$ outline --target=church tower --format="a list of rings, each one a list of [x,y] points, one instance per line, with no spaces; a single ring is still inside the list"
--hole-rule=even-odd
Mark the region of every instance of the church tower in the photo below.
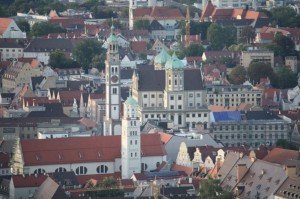
[[[122,124],[121,147],[121,160],[122,170],[121,168],[122,175],[122,179],[128,179],[135,173],[141,173],[141,149],[140,126],[140,121],[138,117],[138,102],[131,95],[127,99],[124,104],[124,108],[123,112],[124,112],[122,120]]]
[[[107,52],[105,64],[106,93],[105,112],[106,110],[104,125],[104,135],[114,135],[122,133],[117,131],[121,131],[120,124],[120,66],[118,46],[118,40],[115,34],[114,26],[112,25],[111,29],[111,33],[107,41]]]

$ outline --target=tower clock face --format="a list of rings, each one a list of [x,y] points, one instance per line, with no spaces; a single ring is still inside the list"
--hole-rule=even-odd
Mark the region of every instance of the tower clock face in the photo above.
[[[111,81],[114,83],[116,83],[118,80],[118,76],[115,75],[111,77]]]

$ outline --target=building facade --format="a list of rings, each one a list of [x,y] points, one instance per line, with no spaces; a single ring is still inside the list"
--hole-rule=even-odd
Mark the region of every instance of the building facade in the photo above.
[[[274,68],[274,52],[269,51],[253,50],[251,51],[243,51],[240,58],[240,63],[242,67],[248,68],[251,62],[262,62],[270,64],[271,67]]]
[[[213,113],[214,120],[211,124],[211,133],[214,139],[219,141],[225,145],[223,146],[234,146],[249,145],[255,147],[262,145],[262,144],[271,146],[275,144],[277,140],[282,139],[289,139],[290,124],[277,116],[271,113],[264,111],[254,111],[240,112],[236,111],[234,112],[226,112],[226,116],[224,112]]]
[[[208,105],[227,106],[238,106],[242,103],[245,103],[250,104],[254,106],[261,106],[262,98],[262,90],[256,90],[250,85],[208,85],[207,88],[206,100]]]
[[[17,62],[15,62],[7,69],[2,78],[2,87],[4,92],[10,91],[16,88],[17,87],[22,87],[26,84],[30,84],[31,78],[31,77],[40,76],[41,74],[41,70],[39,66],[40,65],[33,65],[29,63]]]

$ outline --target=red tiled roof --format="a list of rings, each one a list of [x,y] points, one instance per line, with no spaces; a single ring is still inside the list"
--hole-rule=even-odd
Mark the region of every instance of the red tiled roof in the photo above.
[[[64,106],[72,106],[73,102],[74,102],[74,98],[78,101],[80,101],[82,91],[78,90],[62,90],[58,92],[60,93],[59,94],[60,100]]]
[[[9,18],[0,18],[0,34],[3,34],[11,23],[13,22],[13,20]]]
[[[52,18],[48,21],[52,24],[58,25],[64,28],[69,28],[73,26],[84,26],[84,19],[78,18],[66,18],[61,17],[57,18]]]
[[[193,172],[193,169],[194,168],[185,166],[179,165],[174,163],[173,165],[172,163],[171,170],[174,171],[181,171],[185,172],[189,177]]]
[[[132,41],[131,44],[131,48],[133,52],[138,53],[142,53],[147,51],[147,42],[145,41]]]
[[[15,188],[32,187],[38,187],[46,180],[47,176],[48,175],[24,175],[26,176],[18,175],[13,175],[12,177],[13,183]]]
[[[205,8],[203,13],[201,17],[201,21],[205,21],[203,20],[208,19],[211,17],[214,20],[234,19],[240,18],[243,19],[249,19],[256,20],[259,18],[267,18],[267,17],[264,13],[255,11],[253,10],[247,10],[239,8],[218,8],[214,7],[212,3],[209,0],[209,2]]]
[[[105,94],[91,93],[90,95],[90,99],[105,99]]]
[[[22,140],[21,143],[22,149],[25,165],[45,165],[62,164],[75,163],[90,162],[113,161],[117,158],[121,158],[121,136],[95,136],[91,137],[80,137],[64,138],[36,140]],[[164,156],[166,153],[165,149],[161,142],[159,134],[141,134],[141,152],[143,157],[148,156]]]
[[[279,164],[283,164],[288,160],[292,160],[299,159],[300,152],[296,150],[291,150],[279,148],[274,148],[269,152],[267,156],[265,156],[263,160],[269,162]]]
[[[214,5],[212,4],[211,0],[209,0],[205,7],[201,17],[201,21],[202,21],[206,18],[209,18],[212,14],[215,9]]]
[[[176,8],[160,7],[154,6],[156,7],[148,8],[138,8],[134,9],[133,13],[133,17],[134,19],[145,18],[150,18],[158,20],[159,19],[183,19],[183,15],[181,14],[180,10]]]
[[[167,133],[161,132],[159,132],[161,140],[163,143],[164,144],[168,143],[171,139],[173,136],[173,135]]]
[[[274,38],[274,34],[272,33],[259,33],[261,39],[266,40],[273,40]]]

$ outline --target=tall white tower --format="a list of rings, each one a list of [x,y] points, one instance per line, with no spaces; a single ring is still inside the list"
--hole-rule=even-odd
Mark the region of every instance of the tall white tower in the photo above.
[[[117,132],[117,128],[120,132],[120,91],[120,64],[118,46],[118,40],[115,34],[114,26],[112,25],[111,29],[111,33],[107,41],[107,54],[105,63],[106,67],[105,71],[106,79],[106,102],[105,110],[106,112],[104,124],[104,135],[108,135],[121,134]],[[119,129],[117,127],[118,125]]]
[[[140,126],[140,122],[138,116],[138,102],[130,95],[127,99],[124,104],[124,112],[122,120],[122,126],[121,145],[122,149],[121,153],[122,159],[121,157],[122,169],[121,168],[122,175],[122,179],[128,179],[135,173],[141,173],[141,149]]]

